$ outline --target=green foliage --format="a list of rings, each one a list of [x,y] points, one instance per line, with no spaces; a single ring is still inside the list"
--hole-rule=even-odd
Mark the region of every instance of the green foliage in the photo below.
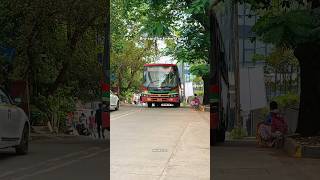
[[[230,137],[233,139],[243,139],[246,135],[247,137],[247,132],[242,128],[234,128],[230,133]]]
[[[113,74],[115,78],[110,84],[114,87],[119,87],[121,100],[131,100],[129,94],[139,89],[142,83],[143,73],[143,68],[144,64],[152,62],[157,52],[155,42],[152,38],[166,36],[169,21],[162,22],[163,16],[167,14],[168,8],[159,8],[164,7],[162,3],[153,1],[149,2],[145,1],[127,1],[117,0],[112,2],[111,3],[111,24],[112,28],[111,35],[112,42],[111,53],[111,74]],[[160,11],[155,11],[158,7]]]
[[[198,77],[205,77],[209,76],[209,65],[207,64],[197,64],[199,65],[195,65],[191,66],[190,71],[192,74]]]
[[[299,104],[299,95],[292,93],[288,93],[288,94],[280,96],[278,96],[272,99],[273,100],[277,102],[279,106],[279,108],[284,109],[288,107],[293,106]]]
[[[267,116],[270,111],[268,107],[265,107],[260,109],[260,113],[261,113],[263,117],[267,117]]]
[[[266,61],[267,57],[266,59],[266,56],[259,54],[254,54],[252,58],[252,60],[254,63],[258,61]]]
[[[65,122],[66,118],[68,112],[72,112],[76,109],[75,108],[76,99],[73,98],[72,93],[72,88],[65,88],[63,89],[59,88],[56,92],[56,93],[47,97],[46,96],[40,95],[35,98],[36,102],[35,105],[36,105],[33,109],[33,113],[37,113],[41,116],[39,116],[34,120],[43,123],[50,122],[54,129],[61,129],[65,126]]]
[[[271,12],[265,15],[261,18],[258,21],[255,25],[253,29],[262,39],[265,42],[276,44],[278,46],[295,47],[297,44],[312,40],[315,41],[320,38],[311,33],[320,25],[310,11],[304,10],[296,10],[294,11],[287,12],[281,13],[277,13]]]
[[[204,92],[202,91],[195,91],[194,93],[198,95],[196,96],[203,96],[204,94]]]
[[[17,50],[16,57],[12,63],[13,69],[5,76],[9,76],[10,80],[28,80],[31,92],[31,103],[35,112],[39,112],[44,121],[49,120],[54,115],[63,122],[66,111],[71,111],[74,107],[74,98],[84,101],[95,100],[99,97],[100,88],[99,83],[101,76],[101,67],[97,61],[97,53],[102,52],[103,48],[103,44],[97,42],[97,37],[101,38],[104,32],[104,28],[106,4],[105,0],[90,1],[90,0],[75,1],[71,0],[36,0],[32,1],[16,0],[4,0],[0,2],[0,23],[3,28],[0,29],[0,42],[7,47],[11,47]]]
[[[124,100],[131,104],[132,103],[132,99],[134,91],[128,90],[123,92],[122,92],[120,97],[122,101],[123,100]]]
[[[208,6],[209,6],[210,2],[209,0],[195,0],[193,1],[192,2],[190,8],[189,7],[186,11],[186,13],[193,14],[198,14],[205,13]]]

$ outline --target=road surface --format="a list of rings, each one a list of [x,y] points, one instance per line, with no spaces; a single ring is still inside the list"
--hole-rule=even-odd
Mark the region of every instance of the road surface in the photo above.
[[[209,113],[192,111],[190,108],[167,108],[163,107],[159,108],[153,107],[153,108],[130,106],[122,106],[119,111],[111,112],[111,151],[110,149],[111,159],[110,166],[111,180],[192,180],[210,180],[210,151],[209,140],[210,136],[209,131]]]
[[[66,137],[61,139],[56,138],[37,140],[31,142],[30,147],[30,154],[23,156],[16,156],[11,149],[0,150],[0,180],[105,180],[109,179],[109,141],[105,140],[96,140],[84,137]]]

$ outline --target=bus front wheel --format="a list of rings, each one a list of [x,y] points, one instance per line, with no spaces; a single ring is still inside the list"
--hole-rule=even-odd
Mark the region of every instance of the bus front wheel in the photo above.
[[[216,144],[217,142],[217,130],[215,129],[210,129],[210,146],[212,146]]]
[[[210,145],[212,146],[216,144],[217,143],[221,143],[225,142],[225,134],[226,130],[223,128],[219,129],[211,129],[210,132]]]
[[[225,142],[225,136],[226,130],[223,128],[222,128],[218,130],[217,133],[217,142],[221,142],[221,143]]]
[[[152,103],[147,103],[149,108],[152,107]]]

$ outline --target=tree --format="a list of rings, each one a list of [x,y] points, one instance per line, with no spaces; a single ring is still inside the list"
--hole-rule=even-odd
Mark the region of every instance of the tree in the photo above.
[[[118,88],[118,93],[124,95],[127,91],[136,90],[139,88],[142,83],[142,73],[144,65],[151,61],[148,58],[152,52],[150,52],[151,45],[150,41],[145,42],[142,47],[138,47],[135,43],[137,42],[129,40],[122,42],[122,49],[115,52],[113,50],[111,53],[111,73],[115,75],[116,79],[114,83]]]
[[[296,132],[301,134],[303,136],[313,136],[320,132],[320,123],[317,119],[318,114],[320,95],[320,81],[315,77],[319,77],[320,60],[320,15],[319,10],[320,6],[320,2],[316,0],[310,0],[306,3],[298,0],[293,1],[281,0],[276,1],[249,1],[255,9],[259,9],[262,16],[255,25],[254,30],[260,38],[266,42],[275,44],[278,47],[287,47],[293,49],[295,57],[298,59],[301,72],[300,73],[301,84],[300,103],[298,126]]]
[[[156,11],[163,6],[169,7],[170,9],[161,14],[156,17],[151,17],[150,21],[170,22],[164,24],[166,27],[158,29],[164,29],[164,31],[154,35],[155,30],[150,32],[154,36],[170,37],[165,41],[167,46],[163,54],[172,56],[176,61],[192,64],[204,64],[204,65],[209,63],[209,28],[208,19],[207,12],[208,14],[209,5],[211,1],[207,0],[187,0],[171,1],[152,1],[151,7],[153,7]],[[208,88],[205,88],[204,95],[204,103],[207,104],[208,102]],[[208,79],[206,76],[202,76],[206,87],[208,84]]]
[[[194,75],[198,77],[201,77],[204,83],[204,92],[208,92],[209,84],[209,66],[206,64],[200,64],[198,65],[194,65],[190,68],[190,72]],[[204,93],[203,102],[203,104],[207,104],[209,103],[208,100],[208,96],[207,98],[208,94],[206,93]]]
[[[111,11],[113,12],[111,15],[111,29],[112,27],[111,36],[112,41],[111,54],[111,73],[114,75],[115,79],[112,83],[112,86],[117,87],[118,94],[120,95],[120,99],[128,95],[127,94],[140,88],[142,81],[142,76],[143,68],[144,64],[150,62],[154,53],[152,49],[154,45],[152,40],[142,39],[141,36],[143,30],[144,32],[143,24],[140,23],[145,20],[143,13],[146,7],[146,4],[136,4],[136,1],[125,1],[119,0],[117,1],[113,1],[111,5]]]
[[[13,80],[18,79],[28,80],[31,91],[31,103],[37,106],[40,110],[48,115],[48,119],[57,111],[61,112],[61,116],[67,112],[74,103],[73,99],[79,99],[83,101],[94,100],[99,97],[99,80],[101,76],[101,67],[97,60],[97,53],[102,51],[102,44],[96,42],[101,40],[101,34],[103,34],[106,2],[105,0],[92,1],[88,0],[79,1],[69,0],[4,0],[0,2],[0,25],[5,28],[0,29],[0,42],[6,46],[15,48],[17,52],[12,65],[12,69],[7,76]],[[55,101],[58,99],[62,101]]]
[[[284,47],[276,47],[278,48],[274,48],[270,54],[266,56],[257,54],[254,55],[253,60],[254,62],[259,61],[264,61],[266,64],[265,70],[265,74],[274,74],[275,76],[274,82],[266,82],[268,86],[272,86],[273,90],[273,91],[277,92],[279,88],[283,93],[298,92],[297,88],[298,86],[298,76],[294,77],[295,72],[297,76],[298,75],[299,69],[299,63],[297,59],[294,55],[292,49]]]

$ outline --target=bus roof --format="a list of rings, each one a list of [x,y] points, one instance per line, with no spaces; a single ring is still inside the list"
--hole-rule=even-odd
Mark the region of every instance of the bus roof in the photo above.
[[[146,64],[143,66],[178,66],[175,64]]]

